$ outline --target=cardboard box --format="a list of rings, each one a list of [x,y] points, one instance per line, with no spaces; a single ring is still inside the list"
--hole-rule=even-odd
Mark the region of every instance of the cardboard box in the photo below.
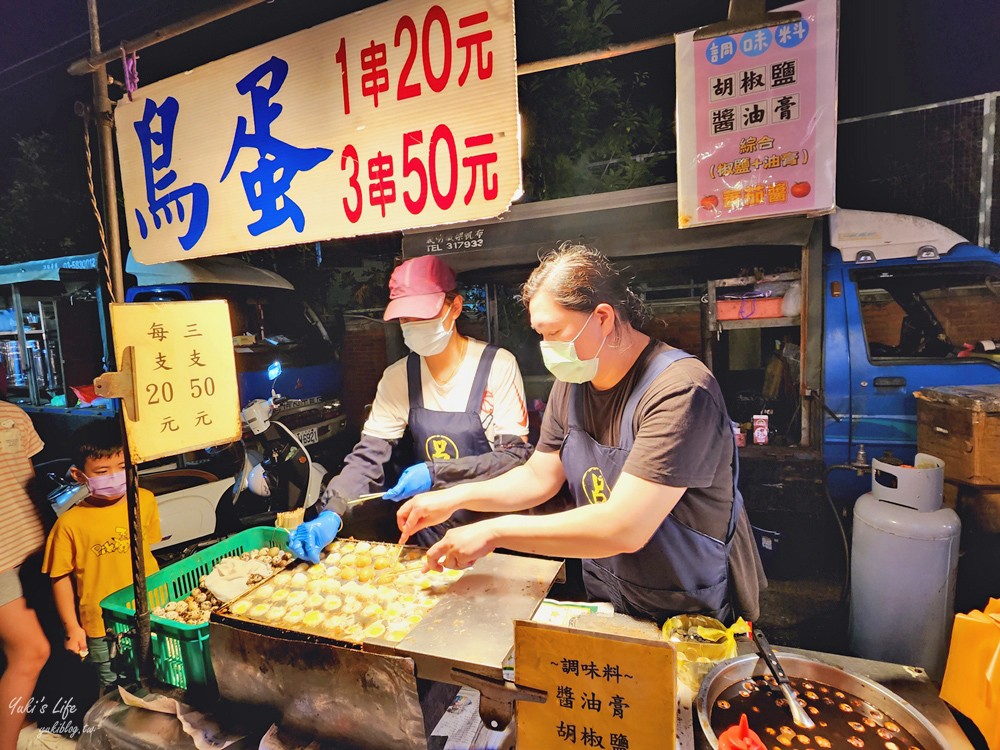
[[[915,393],[917,404],[918,450],[945,460],[945,478],[968,485],[1000,485],[1000,385],[954,386],[924,389]]]

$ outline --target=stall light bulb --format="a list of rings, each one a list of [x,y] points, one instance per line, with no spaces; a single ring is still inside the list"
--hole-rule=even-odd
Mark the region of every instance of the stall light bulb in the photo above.
[[[280,375],[282,371],[282,367],[280,362],[276,360],[268,366],[267,373],[268,378],[273,381],[277,379]]]

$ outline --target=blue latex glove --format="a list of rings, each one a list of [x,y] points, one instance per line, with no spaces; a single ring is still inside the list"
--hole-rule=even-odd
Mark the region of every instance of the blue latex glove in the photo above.
[[[299,525],[293,532],[289,541],[289,549],[296,557],[310,562],[314,564],[319,563],[322,549],[335,539],[343,524],[341,517],[332,511],[323,511],[317,518]]]
[[[432,486],[432,481],[429,466],[425,463],[418,463],[404,470],[395,486],[388,490],[383,497],[394,502],[400,502],[421,493],[429,491]]]

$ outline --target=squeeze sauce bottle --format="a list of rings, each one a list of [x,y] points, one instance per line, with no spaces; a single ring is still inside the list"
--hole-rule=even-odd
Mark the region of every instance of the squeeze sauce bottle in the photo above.
[[[746,713],[741,714],[740,723],[732,726],[725,730],[719,738],[718,745],[719,750],[768,750],[757,734],[749,728]]]

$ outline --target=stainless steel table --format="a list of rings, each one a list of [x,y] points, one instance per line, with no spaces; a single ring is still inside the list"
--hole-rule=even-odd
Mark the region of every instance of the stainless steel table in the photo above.
[[[468,685],[485,693],[479,709],[490,727],[503,728],[512,716],[514,695],[502,680],[502,664],[514,646],[514,620],[530,618],[564,569],[562,561],[493,553],[483,558],[455,582],[413,630],[398,643],[370,638],[360,649],[325,638],[257,623],[230,614],[227,607],[213,615],[210,626],[212,659],[221,697],[234,703],[266,707],[279,713],[282,725],[305,735],[342,742],[345,747],[381,750],[388,747],[424,750],[427,736],[457,690],[456,685]]]

